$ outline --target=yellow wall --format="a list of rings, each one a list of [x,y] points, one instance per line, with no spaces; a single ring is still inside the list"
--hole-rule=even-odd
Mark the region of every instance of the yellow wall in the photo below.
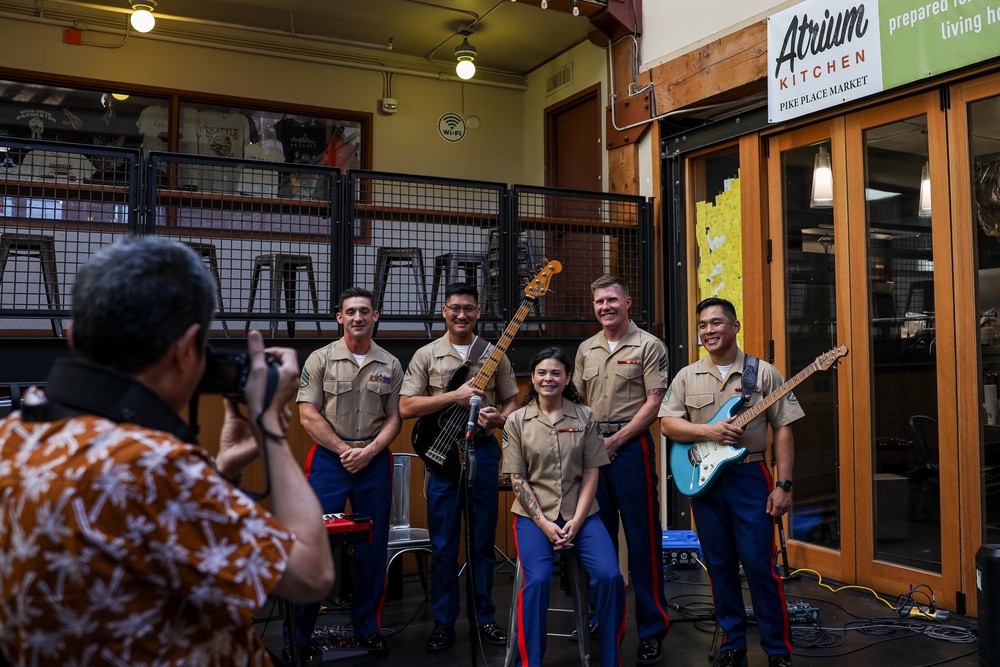
[[[62,44],[62,27],[37,24],[0,17],[0,62],[6,67],[55,74],[322,107],[374,112],[373,168],[385,171],[507,182],[524,182],[525,157],[519,147],[524,146],[525,91],[395,74],[392,93],[400,105],[397,113],[388,117],[375,111],[382,96],[383,81],[381,72],[354,69],[331,64],[291,60],[279,53],[274,56],[230,52],[214,48],[170,43],[133,35],[122,48],[110,49]],[[455,145],[442,140],[437,131],[437,120],[448,111],[478,116],[482,125]],[[117,36],[89,31],[84,34],[87,41],[116,43]],[[365,52],[365,59],[378,58],[377,52]]]

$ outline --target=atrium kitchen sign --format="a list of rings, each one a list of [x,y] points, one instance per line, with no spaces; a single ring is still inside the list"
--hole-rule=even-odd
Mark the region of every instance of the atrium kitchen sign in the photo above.
[[[1000,1],[992,0],[807,0],[768,18],[768,101],[770,122],[779,122],[1000,56]]]
[[[808,0],[768,18],[768,109],[770,122],[780,122],[882,91],[882,73],[877,0]]]

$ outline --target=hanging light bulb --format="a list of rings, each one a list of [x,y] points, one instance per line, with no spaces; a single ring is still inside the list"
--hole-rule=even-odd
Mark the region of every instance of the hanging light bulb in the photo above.
[[[580,12],[578,4],[578,0],[572,0],[571,4],[572,6],[572,14],[575,16],[579,16]]]
[[[547,0],[541,0],[540,6],[543,10],[548,8],[548,4]]]
[[[833,206],[833,194],[832,169],[830,155],[825,146],[820,146],[819,151],[815,156],[810,205],[811,208],[828,208]]]
[[[919,194],[919,205],[918,214],[921,216],[930,216],[932,211],[931,194],[931,183],[929,175],[929,161],[922,167],[921,174],[921,178]]]
[[[130,0],[133,11],[130,17],[131,26],[137,31],[143,33],[147,33],[151,31],[155,24],[155,19],[152,12],[156,5],[155,0]]]
[[[457,76],[464,80],[469,80],[475,75],[476,69],[474,62],[477,53],[477,49],[468,42],[468,36],[472,33],[469,31],[461,31],[463,38],[463,42],[455,48],[455,55],[457,60],[456,69]]]

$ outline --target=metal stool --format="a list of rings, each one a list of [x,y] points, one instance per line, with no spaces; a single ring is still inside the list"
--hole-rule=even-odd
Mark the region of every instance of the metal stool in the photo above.
[[[279,300],[282,282],[285,290],[286,313],[294,313],[297,277],[297,270],[306,269],[309,286],[315,314],[320,315],[318,295],[311,255],[277,253],[256,256],[254,272],[250,284],[248,314],[252,312],[261,271],[266,268],[270,270],[270,310],[271,314],[279,312]],[[272,338],[276,337],[278,321],[274,320],[270,324],[270,334]],[[287,321],[289,337],[294,337],[295,327],[294,321]],[[322,330],[318,319],[316,323],[317,332],[322,336]],[[248,321],[243,335],[249,334],[250,322]]]
[[[1,233],[0,238],[0,283],[2,281],[7,262],[9,256],[38,259],[40,263],[42,280],[45,290],[47,303],[50,310],[57,310],[61,309],[59,296],[58,275],[55,257],[54,237],[47,235]],[[64,335],[61,319],[52,318],[51,323],[54,336],[60,337]]]
[[[587,574],[578,557],[571,551],[561,553],[562,566],[567,568],[570,591],[574,602],[574,610],[550,608],[550,611],[571,611],[574,615],[577,639],[582,667],[589,667],[590,649],[591,649],[589,619],[589,610],[587,598]],[[518,631],[517,618],[517,605],[518,593],[523,585],[523,573],[520,558],[517,562],[509,617],[508,638],[506,649],[505,667],[513,667],[517,661],[518,652],[516,639]],[[550,635],[569,638],[568,634],[547,633]],[[614,629],[602,628],[603,632],[614,631]]]
[[[218,311],[221,312],[225,311],[223,300],[223,294],[221,286],[221,278],[218,265],[216,246],[211,243],[188,241],[183,242],[203,258],[208,264],[209,268],[215,279],[217,287]],[[226,320],[220,320],[223,327],[225,337],[230,337],[230,332]]]
[[[429,319],[431,313],[428,307],[424,269],[421,249],[413,247],[404,248],[392,247],[381,247],[377,249],[376,262],[376,271],[373,295],[377,312],[383,313],[383,302],[388,282],[390,272],[394,264],[410,264],[419,298],[418,304],[421,308],[421,313]],[[432,323],[427,319],[425,325],[428,337],[432,337]]]
[[[479,283],[476,279],[477,270],[482,274],[482,286],[480,295],[483,302],[486,302],[491,289],[489,270],[487,262],[487,255],[483,253],[445,253],[435,257],[434,269],[430,302],[430,313],[435,313],[436,299],[440,287],[443,273],[445,290],[449,284],[458,283],[460,270],[464,271],[466,277],[465,282],[470,285],[479,287]]]

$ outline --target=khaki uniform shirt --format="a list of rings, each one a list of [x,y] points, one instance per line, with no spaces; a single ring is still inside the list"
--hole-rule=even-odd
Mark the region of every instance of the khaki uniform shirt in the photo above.
[[[739,350],[732,367],[724,379],[720,377],[718,367],[708,356],[682,369],[674,379],[662,402],[658,417],[682,417],[696,424],[707,424],[729,399],[740,396],[742,389],[742,373],[745,355]],[[747,449],[750,454],[764,452],[767,448],[767,424],[776,430],[801,418],[804,414],[793,393],[791,391],[764,412],[766,419],[756,418],[746,426],[738,445]],[[780,373],[770,364],[761,360],[758,366],[756,389],[751,399],[751,407],[778,388],[784,381]]]
[[[422,396],[426,393],[432,397],[445,393],[452,374],[464,361],[451,343],[446,332],[444,336],[424,346],[416,351],[407,369],[400,394],[408,396]],[[496,403],[498,398],[502,402],[518,395],[518,387],[509,361],[505,356],[500,359],[496,370],[485,388],[484,407]],[[480,359],[474,360],[470,368],[467,380],[471,380],[481,370],[493,347],[489,345]]]
[[[512,413],[505,424],[503,438],[503,472],[525,474],[538,501],[543,516],[552,522],[561,517],[568,521],[575,515],[584,471],[606,465],[610,463],[594,414],[588,407],[563,399],[560,416],[552,424],[535,402]],[[510,511],[525,517],[530,515],[516,498]],[[588,517],[598,511],[598,504],[595,499],[588,512]]]
[[[578,390],[585,393],[587,402],[600,421],[630,421],[646,401],[647,391],[654,389],[665,389],[668,385],[668,364],[666,348],[658,338],[639,328],[631,321],[626,332],[612,353],[603,330],[580,345],[576,357],[573,381]]]
[[[302,370],[297,402],[308,402],[316,407],[341,439],[360,440],[375,437],[384,423],[388,412],[398,411],[400,390],[403,382],[403,372],[400,362],[373,341],[360,368],[343,338],[311,353]]]

